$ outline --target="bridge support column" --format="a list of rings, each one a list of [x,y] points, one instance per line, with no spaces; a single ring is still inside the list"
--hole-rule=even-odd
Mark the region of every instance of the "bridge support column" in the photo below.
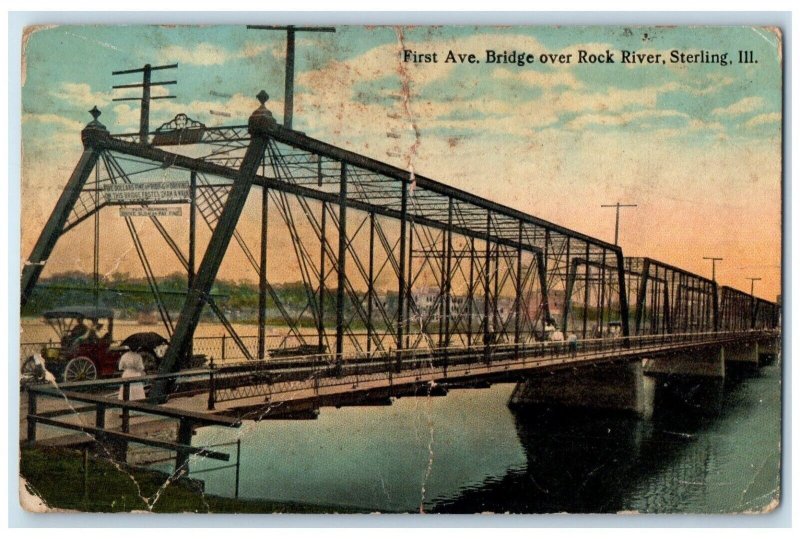
[[[725,348],[720,347],[707,350],[688,353],[684,352],[655,358],[645,359],[643,369],[645,375],[654,377],[665,376],[675,376],[725,379],[725,364],[728,355]]]
[[[739,368],[744,368],[757,369],[760,365],[759,357],[760,353],[759,342],[747,342],[745,343],[739,343],[728,345],[723,348],[724,358],[725,364],[730,367]]]
[[[770,364],[776,359],[781,350],[781,342],[779,338],[769,338],[758,342],[759,346],[758,351],[760,355],[760,365]]]
[[[721,346],[702,350],[666,355],[655,358],[643,359],[643,372],[647,376],[655,379],[654,413],[660,413],[662,407],[674,410],[686,409],[690,413],[702,416],[718,414],[721,410],[726,367],[727,350]]]
[[[769,338],[759,342],[759,353],[764,354],[771,354],[775,355],[778,354],[781,348],[781,344],[780,339],[776,338]]]
[[[558,371],[545,374],[532,376],[519,383],[512,394],[509,405],[512,409],[519,409],[532,405],[554,405],[578,408],[592,408],[630,412],[639,415],[644,415],[646,406],[641,362],[635,361],[620,365],[605,365],[584,367],[580,369]]]

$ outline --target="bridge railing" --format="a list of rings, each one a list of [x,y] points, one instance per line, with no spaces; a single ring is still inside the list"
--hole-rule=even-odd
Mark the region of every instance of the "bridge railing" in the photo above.
[[[30,385],[25,388],[26,424],[26,444],[31,445],[36,444],[39,426],[80,433],[85,437],[85,441],[97,444],[102,451],[113,457],[119,453],[124,455],[129,443],[175,452],[176,472],[185,470],[190,454],[225,461],[231,459],[228,454],[214,450],[210,447],[195,447],[191,445],[192,432],[195,428],[203,426],[239,427],[242,421],[237,417],[220,415],[155,404],[144,400],[133,400],[131,386],[138,384],[148,384],[162,381],[180,385],[179,379],[195,379],[211,374],[203,369],[173,374],[63,383],[59,384],[49,383]],[[131,427],[131,413],[158,419],[178,422],[176,440],[172,441],[133,433]],[[118,408],[121,412],[118,417],[108,413]],[[107,394],[111,388],[119,388],[119,393]]]
[[[382,381],[392,385],[397,382],[407,383],[435,377],[443,379],[471,375],[478,368],[493,368],[507,369],[546,364],[578,363],[649,350],[657,351],[670,346],[717,343],[743,338],[758,339],[774,332],[719,332],[668,334],[580,340],[572,346],[567,341],[553,341],[529,343],[501,343],[485,345],[383,351],[348,358],[340,362],[332,354],[320,354],[269,361],[244,362],[234,365],[224,365],[213,370],[210,393],[215,402],[261,397],[273,402],[279,401],[282,395],[300,391],[311,391],[319,395],[321,389],[348,385],[355,389],[371,382]]]
[[[57,387],[31,386],[27,390],[35,394],[54,393],[63,397],[65,391],[72,395],[106,392],[135,383],[151,384],[162,379],[172,381],[171,398],[208,393],[208,409],[212,410],[217,402],[263,397],[267,401],[276,402],[289,393],[307,390],[315,394],[337,386],[359,388],[371,383],[379,383],[383,385],[406,384],[432,379],[443,380],[474,376],[479,373],[596,361],[600,359],[611,360],[624,354],[655,352],[671,347],[711,344],[745,340],[756,340],[779,335],[775,330],[751,330],[753,331],[667,334],[579,340],[573,347],[567,341],[551,341],[524,343],[500,343],[424,349],[404,349],[362,353],[338,360],[332,353],[223,364],[209,368],[191,370],[165,375],[149,375],[138,378],[119,378],[61,384]],[[120,409],[136,409],[137,403],[121,403]]]

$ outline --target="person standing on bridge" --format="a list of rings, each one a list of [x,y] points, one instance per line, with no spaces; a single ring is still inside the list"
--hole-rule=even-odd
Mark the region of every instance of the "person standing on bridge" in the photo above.
[[[578,340],[577,336],[574,332],[570,332],[567,337],[567,341],[569,350],[571,357],[576,357],[577,353]]]
[[[553,348],[554,354],[562,354],[564,351],[563,342],[564,344],[564,334],[560,329],[556,328],[556,329],[551,335],[550,340],[554,342]]]
[[[145,375],[145,369],[143,359],[139,353],[133,351],[129,351],[121,356],[118,367],[122,371],[122,379],[129,378],[140,377]],[[144,400],[146,397],[143,382],[130,383],[129,400]],[[119,400],[124,400],[124,387],[120,386],[118,396]]]

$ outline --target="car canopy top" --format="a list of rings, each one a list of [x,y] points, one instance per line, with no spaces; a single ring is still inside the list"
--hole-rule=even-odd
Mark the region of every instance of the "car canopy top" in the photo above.
[[[84,318],[88,319],[113,318],[113,311],[107,308],[90,306],[70,306],[68,307],[62,307],[44,312],[43,316],[46,320],[69,318]]]

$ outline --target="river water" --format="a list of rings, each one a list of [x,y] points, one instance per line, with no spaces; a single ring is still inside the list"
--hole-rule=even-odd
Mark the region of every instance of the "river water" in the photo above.
[[[242,440],[240,496],[360,508],[366,511],[489,512],[536,513],[569,512],[723,513],[761,510],[779,496],[781,404],[780,365],[779,360],[755,373],[728,372],[717,416],[706,418],[696,406],[675,398],[654,379],[646,378],[646,391],[652,404],[652,416],[644,419],[614,413],[539,409],[513,413],[506,405],[514,385],[500,384],[487,389],[453,390],[445,397],[400,398],[389,407],[323,408],[317,420],[248,422],[239,432],[213,428],[199,429],[193,443],[202,445],[234,440],[238,433]],[[200,473],[220,463],[196,461],[192,465],[192,476],[206,480],[207,493],[233,496],[234,470]]]

